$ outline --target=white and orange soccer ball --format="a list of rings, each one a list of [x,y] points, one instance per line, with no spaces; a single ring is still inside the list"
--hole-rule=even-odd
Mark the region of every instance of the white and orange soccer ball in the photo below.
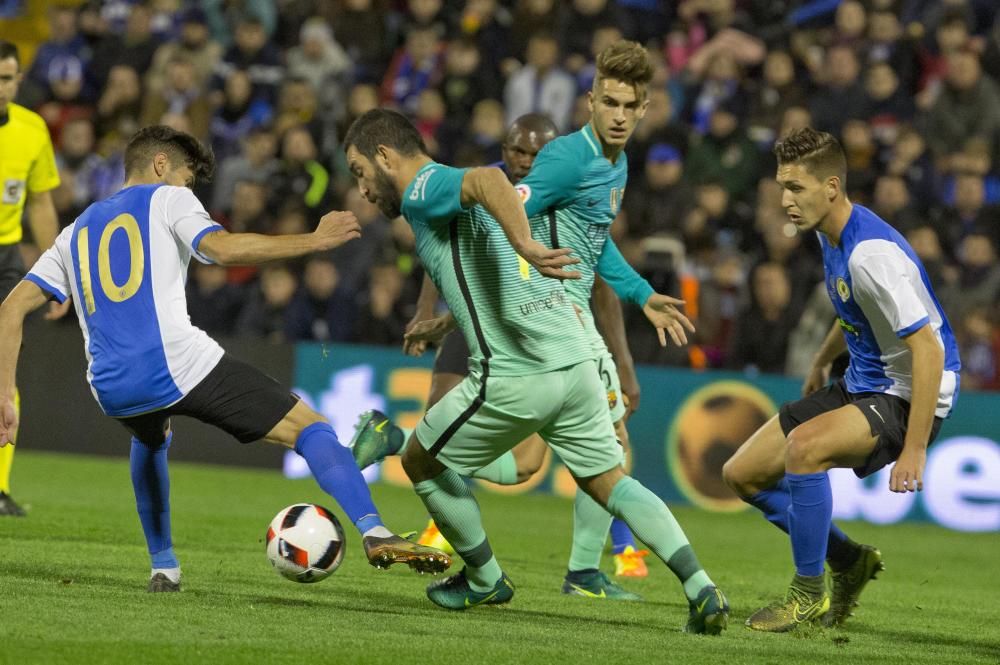
[[[327,509],[315,504],[302,503],[289,506],[280,511],[270,523],[266,536],[266,549],[268,558],[277,573],[290,580],[301,583],[312,583],[324,580],[339,567],[344,558],[345,534],[341,525],[335,515]]]

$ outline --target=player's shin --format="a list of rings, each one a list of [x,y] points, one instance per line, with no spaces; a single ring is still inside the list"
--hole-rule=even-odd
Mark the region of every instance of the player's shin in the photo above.
[[[746,502],[759,509],[767,520],[786,533],[789,533],[788,513],[792,502],[787,479],[783,477],[775,486],[748,497],[740,497]],[[860,552],[860,546],[852,540],[835,524],[831,522],[827,538],[827,560],[833,570],[841,570],[847,568],[855,562]]]
[[[463,479],[454,470],[446,469],[434,478],[414,483],[414,489],[423,502],[444,536],[466,563],[466,574],[470,587],[475,591],[484,592],[493,589],[502,575],[502,571],[493,554],[483,527],[478,503]]]
[[[573,540],[568,569],[570,573],[584,571],[595,571],[599,568],[602,552],[611,526],[612,516],[607,510],[578,487],[574,504]]]
[[[172,440],[172,431],[159,446],[148,445],[133,437],[131,441],[130,470],[138,514],[151,558],[153,572],[164,571],[174,584],[179,580],[179,563],[172,548],[167,452]]]
[[[0,494],[10,494],[10,478],[13,458],[15,450],[15,445],[6,445],[0,449]],[[19,391],[15,388],[14,406],[17,419],[20,420],[20,402]],[[17,436],[17,430],[15,430],[11,436],[10,444],[16,444]]]
[[[678,522],[661,499],[633,478],[626,476],[615,484],[608,501],[608,511],[628,524],[634,534],[667,565],[683,584],[685,594],[689,600],[694,600],[703,588],[714,584],[702,567]]]
[[[382,537],[392,536],[391,532],[385,528],[374,502],[367,484],[356,464],[349,449],[341,445],[332,427],[327,422],[317,422],[303,429],[296,440],[295,451],[305,459],[314,477],[321,488],[335,499],[361,534]]]
[[[827,540],[832,518],[832,493],[829,478],[826,472],[804,474],[786,473],[791,497],[791,507],[788,514],[789,533],[791,538],[794,561],[798,575],[810,577],[820,576],[824,573],[823,564],[826,556]]]

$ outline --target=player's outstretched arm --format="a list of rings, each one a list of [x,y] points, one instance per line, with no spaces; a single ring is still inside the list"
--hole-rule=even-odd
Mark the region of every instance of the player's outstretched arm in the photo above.
[[[45,304],[50,296],[34,283],[26,280],[20,282],[11,292],[0,307],[0,447],[6,446],[10,442],[17,427],[17,419],[14,404],[16,367],[22,340],[24,319],[31,312]]]
[[[944,351],[928,323],[904,339],[912,355],[912,388],[911,403],[903,449],[891,472],[890,489],[895,492],[922,491],[922,478],[926,457],[926,450],[932,427],[944,368]]]
[[[446,335],[456,328],[457,323],[450,312],[442,316],[421,321],[409,328],[404,336],[404,350],[408,355],[417,356],[421,355],[428,344],[441,342]]]
[[[482,205],[499,223],[516,252],[544,276],[560,279],[579,279],[581,275],[575,271],[565,271],[564,267],[580,262],[577,258],[570,257],[571,248],[549,249],[532,238],[528,219],[519,195],[510,183],[507,177],[498,167],[482,167],[467,170],[463,178],[461,196],[462,206]]]
[[[675,345],[680,346],[687,343],[686,332],[695,332],[694,326],[679,308],[685,304],[683,300],[656,293],[652,286],[635,271],[623,257],[612,239],[607,237],[597,264],[597,274],[610,285],[619,298],[641,306],[645,315],[652,325],[656,328],[661,346],[666,346],[666,337],[668,333]]]
[[[198,246],[198,251],[220,265],[252,265],[277,260],[299,257],[307,254],[330,250],[361,236],[360,225],[352,212],[332,211],[323,216],[317,229],[311,233],[280,235],[275,236],[250,233],[231,233],[221,230],[206,234]]]
[[[617,369],[622,390],[628,400],[626,418],[639,408],[640,388],[636,375],[634,364],[628,345],[620,302],[613,290],[605,281],[598,277],[595,281],[592,294],[595,320],[613,358]]]

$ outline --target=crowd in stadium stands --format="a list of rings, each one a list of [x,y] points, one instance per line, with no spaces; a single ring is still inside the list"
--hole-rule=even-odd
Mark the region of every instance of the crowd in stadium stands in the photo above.
[[[683,294],[699,328],[689,349],[660,348],[638,311],[626,311],[635,361],[803,375],[832,318],[816,239],[797,236],[781,209],[771,145],[795,126],[811,125],[841,137],[848,158],[847,190],[852,201],[869,206],[905,234],[921,259],[961,341],[965,387],[1000,388],[1000,263],[1000,4],[993,0],[264,0],[109,0],[49,8],[50,38],[38,46],[18,100],[42,114],[51,129],[63,183],[55,195],[62,224],[69,224],[84,207],[121,187],[123,144],[139,126],[161,122],[193,133],[213,146],[219,165],[215,181],[196,188],[214,217],[232,231],[287,233],[311,229],[327,209],[350,209],[362,223],[364,237],[325,256],[252,270],[195,265],[188,286],[191,319],[208,332],[288,341],[312,340],[399,344],[422,277],[407,224],[383,218],[354,188],[339,142],[354,117],[375,106],[395,107],[412,117],[435,159],[462,167],[498,161],[506,125],[523,112],[548,113],[562,132],[585,123],[595,52],[623,37],[647,44],[656,68],[647,114],[627,149],[630,182],[614,235],[629,260],[662,292]]]

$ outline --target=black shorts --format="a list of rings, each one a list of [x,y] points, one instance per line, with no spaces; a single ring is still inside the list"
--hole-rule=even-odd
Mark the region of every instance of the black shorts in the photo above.
[[[468,375],[470,350],[464,336],[461,331],[455,330],[445,336],[436,354],[433,370],[434,374],[445,373],[457,374],[464,377]]]
[[[817,416],[849,404],[857,406],[869,422],[872,435],[878,437],[874,448],[864,465],[852,469],[859,478],[865,478],[898,459],[903,447],[911,404],[900,397],[883,393],[847,393],[845,381],[841,379],[800,400],[784,404],[779,411],[779,421],[785,437],[797,426]],[[934,441],[944,420],[935,416],[928,444]]]
[[[0,302],[2,302],[24,277],[26,273],[26,269],[23,262],[18,244],[11,245],[0,245]]]
[[[117,418],[138,440],[152,446],[163,444],[171,415],[188,416],[219,428],[235,437],[242,443],[248,443],[261,439],[273,429],[297,403],[299,398],[272,378],[256,368],[226,354],[206,377],[180,401],[166,408],[137,416]]]

